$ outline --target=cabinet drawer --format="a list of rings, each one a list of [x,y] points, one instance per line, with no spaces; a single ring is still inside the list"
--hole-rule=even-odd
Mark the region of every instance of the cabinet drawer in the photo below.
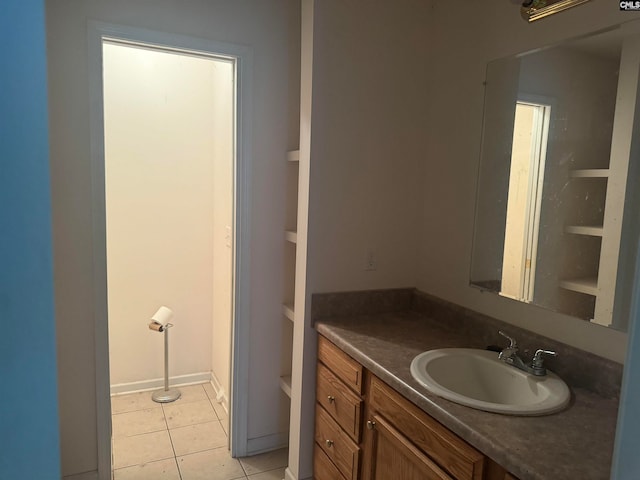
[[[325,365],[350,388],[354,390],[357,394],[362,394],[363,382],[363,367],[358,363],[325,338],[319,335],[318,340],[318,359]]]
[[[317,444],[314,447],[314,473],[313,478],[316,480],[344,480],[343,476],[332,462]]]
[[[317,377],[317,401],[350,436],[356,443],[360,441],[362,400],[349,389],[327,368],[323,364],[318,364]]]
[[[342,430],[334,420],[326,413],[322,407],[316,405],[315,442],[347,480],[357,480],[359,467],[360,449]]]
[[[371,382],[369,394],[371,409],[387,419],[399,431],[453,477],[458,480],[482,480],[483,476],[484,459],[483,455],[422,411],[374,376],[371,376]]]

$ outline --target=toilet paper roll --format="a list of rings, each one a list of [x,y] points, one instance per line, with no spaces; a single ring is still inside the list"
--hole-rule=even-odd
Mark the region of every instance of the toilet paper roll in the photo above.
[[[165,327],[173,317],[173,313],[172,310],[165,306],[161,306],[151,318],[153,322],[162,326]]]
[[[161,332],[163,332],[164,331],[164,327],[160,324],[153,321],[152,321],[148,326],[150,330]]]

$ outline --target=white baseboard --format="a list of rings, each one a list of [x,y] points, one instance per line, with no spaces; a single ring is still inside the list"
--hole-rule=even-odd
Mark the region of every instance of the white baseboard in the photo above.
[[[255,455],[258,454],[287,447],[289,436],[289,432],[282,432],[280,433],[272,434],[260,437],[248,439],[247,446],[247,456]]]
[[[285,476],[284,480],[313,480],[313,477],[308,477],[304,479],[299,479],[293,474],[289,468],[288,466],[285,470]]]
[[[98,472],[96,471],[91,471],[89,472],[88,472],[77,474],[66,476],[63,477],[63,480],[98,480]]]
[[[117,384],[111,385],[110,390],[111,395],[130,393],[153,390],[161,388],[164,386],[164,378],[159,378],[157,379],[145,380],[134,382]],[[184,386],[188,385],[208,382],[211,380],[211,376],[210,372],[203,372],[170,377],[169,380],[170,386]]]
[[[216,401],[222,405],[227,414],[229,413],[229,399],[227,393],[220,383],[220,382],[215,373],[212,370],[210,373],[210,382],[213,388],[216,395]]]

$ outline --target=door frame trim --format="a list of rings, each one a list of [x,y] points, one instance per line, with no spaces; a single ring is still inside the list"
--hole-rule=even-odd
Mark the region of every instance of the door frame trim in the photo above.
[[[235,111],[235,127],[233,267],[234,277],[233,293],[230,422],[230,446],[232,457],[246,456],[248,439],[248,415],[250,300],[250,252],[252,144],[252,84],[253,52],[250,47],[205,39],[95,21],[88,21],[88,42],[92,207],[92,233],[96,378],[98,479],[105,480],[111,479],[111,423],[108,328],[106,253],[105,173],[103,102],[102,40],[108,38],[180,50],[201,52],[205,54],[235,59],[236,100]]]

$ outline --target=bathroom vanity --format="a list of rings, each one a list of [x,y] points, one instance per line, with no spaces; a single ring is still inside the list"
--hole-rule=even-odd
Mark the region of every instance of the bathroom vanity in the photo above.
[[[314,477],[319,480],[447,479],[476,480],[608,479],[609,475],[617,412],[617,399],[571,384],[572,400],[568,408],[558,413],[540,417],[511,416],[485,412],[460,405],[431,394],[412,378],[410,368],[411,359],[422,351],[439,348],[467,346],[478,348],[483,339],[466,331],[445,326],[430,315],[410,310],[385,313],[338,315],[323,318],[315,324],[319,333],[317,378]],[[574,361],[565,355],[564,361]]]
[[[385,479],[399,476],[404,480],[438,479],[477,480],[487,479],[502,480],[508,477],[506,471],[400,395],[321,335],[318,343],[317,398],[315,439],[316,443],[314,476],[318,480],[330,480],[344,478],[351,480]],[[365,428],[361,429],[363,416],[365,420]]]

